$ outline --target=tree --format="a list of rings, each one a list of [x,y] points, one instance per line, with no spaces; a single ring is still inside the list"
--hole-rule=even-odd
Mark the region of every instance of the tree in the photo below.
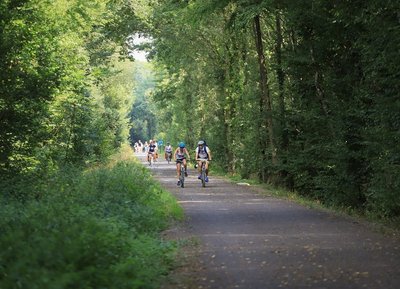
[[[116,149],[125,138],[126,128],[125,113],[119,104],[125,102],[126,91],[117,81],[107,83],[107,79],[116,80],[117,71],[112,67],[116,65],[114,56],[119,49],[125,46],[128,30],[121,30],[123,25],[130,23],[129,33],[133,33],[135,29],[132,25],[140,23],[134,15],[127,12],[133,9],[123,1],[98,0],[89,2],[78,0],[66,2],[62,0],[51,1],[28,0],[30,1],[4,1],[0,6],[1,24],[1,61],[0,116],[2,124],[0,169],[3,175],[15,175],[27,173],[50,166],[72,162],[84,163],[110,155],[110,149]],[[97,128],[103,127],[108,132],[101,134]],[[99,145],[109,141],[111,146]]]

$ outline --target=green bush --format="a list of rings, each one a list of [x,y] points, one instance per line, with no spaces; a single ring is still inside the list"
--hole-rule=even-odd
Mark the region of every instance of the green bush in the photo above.
[[[172,261],[171,255],[174,251],[173,244],[161,241],[158,234],[167,224],[170,217],[178,217],[181,212],[174,199],[159,187],[144,168],[131,162],[123,162],[109,168],[100,168],[81,174],[77,172],[63,173],[63,177],[54,177],[47,187],[40,200],[22,202],[3,197],[0,204],[0,288],[30,288],[34,289],[59,288],[157,288],[161,276],[167,273]]]
[[[400,216],[400,169],[400,164],[391,164],[388,162],[381,164],[380,171],[376,171],[371,181],[371,187],[369,188],[368,195],[369,206],[368,207],[369,213],[371,213],[384,218],[395,218]]]

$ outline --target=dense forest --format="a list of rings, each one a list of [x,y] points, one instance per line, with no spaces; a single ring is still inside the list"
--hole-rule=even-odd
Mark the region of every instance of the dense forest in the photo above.
[[[323,203],[352,209],[381,218],[396,220],[400,217],[400,26],[399,1],[387,0],[323,1],[247,0],[0,0],[0,182],[1,186],[0,211],[0,288],[16,288],[11,284],[38,284],[30,288],[52,288],[52,280],[57,280],[58,288],[157,288],[148,280],[167,271],[170,248],[154,237],[174,211],[173,201],[152,182],[148,173],[138,164],[112,161],[119,152],[127,152],[126,144],[135,140],[164,139],[174,144],[184,140],[192,150],[199,139],[205,139],[213,152],[214,166],[222,168],[224,172],[285,188]],[[148,63],[136,63],[130,54],[135,49],[147,52]],[[108,273],[102,280],[94,278],[91,258]],[[100,247],[114,261],[111,265],[93,249]],[[131,266],[142,266],[137,276],[129,276]],[[49,256],[62,252],[66,254],[55,261]],[[70,260],[82,275],[73,275]],[[126,255],[134,248],[145,255]],[[136,45],[135,36],[150,40]],[[47,257],[38,252],[44,248],[50,249]],[[137,183],[132,185],[132,173],[139,177]],[[79,255],[83,248],[92,248],[86,254]],[[71,233],[71,239],[64,239],[66,232]],[[142,257],[151,263],[140,262]],[[148,273],[151,268],[160,272]],[[85,228],[87,235],[79,235]],[[34,246],[25,246],[33,240]]]
[[[346,2],[308,1],[172,1],[74,1],[1,1],[1,81],[0,94],[1,140],[0,169],[5,182],[11,176],[36,178],[67,164],[87,164],[104,159],[118,149],[131,132],[131,139],[147,139],[161,135],[175,142],[183,139],[192,148],[198,139],[205,138],[213,150],[217,161],[226,171],[285,187],[321,201],[359,209],[387,217],[400,215],[400,148],[398,144],[400,135],[399,60],[400,31],[397,1],[356,1]],[[147,65],[134,67],[129,58],[133,34],[153,40],[137,47],[147,51],[155,76],[149,80]],[[151,96],[145,91],[156,86]]]
[[[176,245],[161,239],[160,232],[168,226],[171,219],[181,218],[182,213],[174,198],[153,180],[148,170],[135,160],[127,142],[131,127],[129,115],[134,104],[139,100],[135,75],[136,65],[130,55],[130,38],[147,25],[140,19],[141,3],[121,0],[0,0],[0,245],[0,289],[29,288],[116,288],[158,288],[162,278],[169,271]]]
[[[132,62],[121,60],[127,49],[125,43],[127,38],[138,25],[134,17],[123,17],[130,13],[131,7],[123,5],[123,1],[51,1],[2,1],[0,6],[1,68],[0,107],[1,129],[0,133],[1,151],[0,172],[2,176],[9,176],[34,174],[41,175],[66,164],[84,164],[91,161],[104,159],[115,151],[125,141],[128,128],[126,118],[132,99]]]
[[[149,56],[164,73],[153,95],[161,116],[159,129],[176,140],[184,139],[192,148],[199,139],[204,137],[214,152],[214,158],[228,172],[237,173],[246,178],[251,177],[293,190],[303,195],[328,204],[351,208],[383,217],[398,217],[400,213],[400,75],[398,67],[400,62],[400,22],[398,1],[293,1],[269,0],[173,1],[158,1],[149,17],[151,25],[149,33],[153,41]]]

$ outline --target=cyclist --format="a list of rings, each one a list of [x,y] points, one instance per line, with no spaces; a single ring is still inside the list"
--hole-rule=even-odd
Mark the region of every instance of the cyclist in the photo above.
[[[175,151],[174,154],[174,158],[176,162],[176,167],[178,180],[180,176],[180,165],[182,165],[183,163],[185,170],[185,174],[186,178],[188,176],[187,171],[187,164],[186,157],[187,155],[187,159],[190,160],[190,156],[189,153],[186,148],[184,142],[180,142],[178,147]],[[179,179],[177,185],[180,186],[180,181]]]
[[[150,140],[150,145],[149,143],[148,150],[147,159],[149,163],[150,164],[151,164],[150,160],[150,156],[153,156],[153,160],[155,161],[156,147],[156,146],[153,140]]]
[[[201,140],[200,140],[196,149],[195,158],[198,163],[197,167],[198,167],[199,174],[198,179],[201,179],[201,172],[202,162],[205,161],[206,175],[205,181],[208,182],[208,175],[209,161],[213,160],[212,159],[211,154],[211,150],[206,145],[205,141]]]
[[[155,159],[153,160],[157,161],[159,156],[158,151],[159,150],[157,140],[153,140],[153,142],[155,146],[155,155],[154,153]]]
[[[165,148],[165,160],[167,160],[167,161],[171,158],[172,154],[172,149],[173,151],[172,147],[169,142],[167,142],[167,146]]]

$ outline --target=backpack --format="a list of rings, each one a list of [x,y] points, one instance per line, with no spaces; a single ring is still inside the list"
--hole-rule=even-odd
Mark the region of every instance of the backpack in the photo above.
[[[202,141],[204,142],[203,149],[207,156],[207,160],[209,157],[208,148],[205,140]]]

